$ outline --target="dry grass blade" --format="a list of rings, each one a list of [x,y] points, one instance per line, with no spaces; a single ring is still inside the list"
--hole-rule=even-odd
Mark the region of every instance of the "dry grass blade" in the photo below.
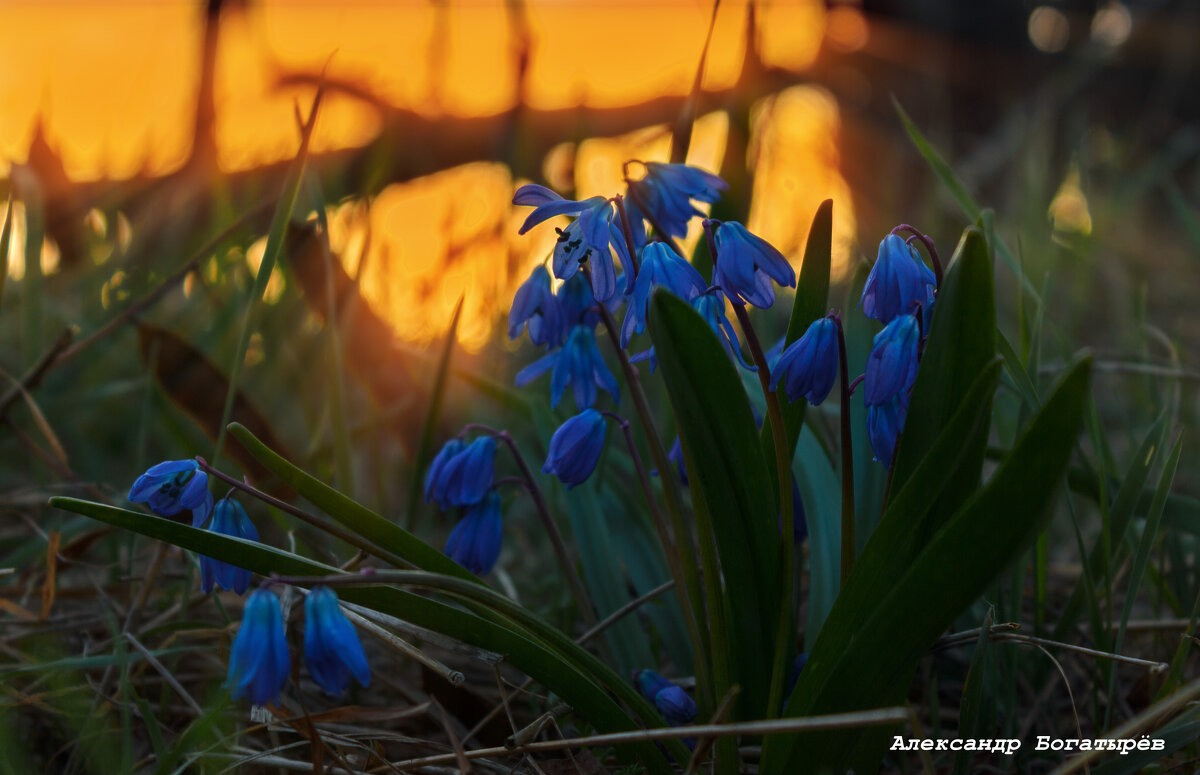
[[[48,617],[55,599],[59,547],[61,542],[61,532],[52,530],[49,534],[46,558],[47,566],[45,580],[43,584],[40,614],[38,618],[43,621]]]

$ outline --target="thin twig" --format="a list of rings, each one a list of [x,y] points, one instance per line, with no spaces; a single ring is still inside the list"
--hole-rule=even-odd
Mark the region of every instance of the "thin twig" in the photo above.
[[[798,733],[867,726],[883,726],[903,723],[907,718],[906,708],[894,707],[881,709],[839,714],[712,725],[683,726],[630,731],[531,743],[517,748],[492,747],[463,752],[468,759],[527,754],[532,752],[551,751],[584,747],[597,747],[690,737],[697,738]],[[400,769],[411,769],[422,766],[452,763],[456,761],[455,753],[402,761],[392,763]]]

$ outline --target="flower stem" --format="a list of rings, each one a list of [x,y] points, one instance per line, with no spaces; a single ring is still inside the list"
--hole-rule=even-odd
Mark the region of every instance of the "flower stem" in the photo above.
[[[399,568],[413,568],[412,563],[397,555],[375,546],[359,537],[264,492],[243,481],[238,480],[214,468],[202,456],[195,459],[203,471],[237,489],[241,490],[271,506],[298,518],[316,528],[336,537],[349,544],[369,554],[385,561]]]
[[[944,274],[942,264],[934,246],[933,240],[913,226],[906,224],[900,224],[893,229],[891,233],[896,234],[903,232],[907,232],[913,235],[910,239],[915,238],[921,241],[925,246],[929,254],[934,270],[937,288],[940,290]]]
[[[605,304],[598,304],[598,313],[619,361],[655,465],[660,471],[667,511],[671,522],[670,530],[656,507],[651,509],[680,601],[693,646],[696,675],[707,677],[709,645],[699,625],[704,616],[699,576],[690,534],[684,521],[678,482],[670,474],[670,462],[657,431],[646,395],[642,389],[638,373],[620,343],[619,330]],[[712,688],[708,681],[699,681],[697,687],[703,709],[710,709],[713,703]],[[622,207],[619,211],[630,254],[636,253],[626,213]],[[591,284],[591,273],[584,267],[585,276]]]
[[[515,461],[529,493],[533,499],[537,510],[557,558],[583,617],[589,626],[593,625],[597,622],[596,613],[585,588],[577,573],[560,530],[550,512],[548,504],[527,463],[507,430],[498,430],[482,424],[469,424],[463,428],[464,432],[474,430],[485,432],[506,445]]]
[[[844,332],[840,315],[831,316],[837,327],[840,371],[841,399],[840,415],[842,471],[841,483],[842,487],[841,561],[840,576],[841,582],[844,586],[852,568],[856,554],[855,527],[855,505],[854,472],[851,419],[851,396],[853,387],[848,379],[848,363]]]

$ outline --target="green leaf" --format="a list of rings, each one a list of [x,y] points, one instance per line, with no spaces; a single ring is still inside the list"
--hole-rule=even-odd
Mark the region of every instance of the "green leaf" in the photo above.
[[[893,96],[893,104],[911,141],[939,179],[971,221],[976,222],[980,221],[983,210],[974,200],[952,168],[935,148],[927,140],[898,102]],[[1009,249],[1001,242],[997,240],[996,249],[1006,264],[1021,283],[1025,292],[1040,305],[1041,298]]]
[[[766,706],[779,603],[781,557],[778,516],[755,422],[738,373],[706,322],[684,301],[660,290],[654,296],[649,328],[688,460],[692,494],[697,510],[710,514],[731,614],[728,637],[734,681],[742,686],[741,707],[760,713]]]
[[[3,230],[0,234],[0,297],[2,297],[4,287],[8,272],[8,264],[12,227],[13,212],[12,211],[12,193],[10,189],[8,201],[5,214],[5,218]]]
[[[826,199],[818,208],[809,231],[785,340],[785,347],[800,338],[814,321],[826,314],[830,279],[832,240],[832,199]],[[808,402],[802,397],[791,403],[783,391],[777,391],[788,437],[786,449],[795,451]],[[772,486],[777,489],[774,443],[770,423],[764,423],[761,433],[761,444]]]
[[[889,510],[849,579],[810,657],[785,711],[790,717],[871,708],[906,691],[919,660],[938,637],[1034,539],[1049,519],[1051,498],[1071,456],[1082,421],[1091,362],[1085,357],[1070,368],[1014,449],[986,486],[945,523],[903,573],[862,582],[878,570],[880,552],[867,553],[884,538],[885,527],[901,523]],[[878,733],[868,739],[854,730],[773,738],[764,742],[762,773],[769,775],[822,769],[874,771],[882,752]],[[862,622],[847,634],[845,622]],[[991,367],[991,380],[998,374],[998,362]],[[865,614],[852,611],[859,604]]]
[[[1123,545],[1119,538],[1124,535],[1134,515],[1136,507],[1166,432],[1166,415],[1161,415],[1148,431],[1137,451],[1129,463],[1125,476],[1108,512],[1110,536],[1116,537],[1112,543],[1113,557],[1105,557],[1106,548],[1102,535],[1098,537],[1085,562],[1095,578],[1101,578],[1095,571],[1104,562],[1112,562]],[[1073,628],[1086,592],[1082,584],[1077,584],[1061,613],[1053,635],[1054,639],[1063,640]]]
[[[534,618],[528,613],[520,625],[505,614],[480,615],[480,610],[493,612],[515,604],[474,581],[437,574],[421,574],[424,586],[434,587],[459,584],[478,591],[479,599],[487,601],[490,607],[469,611],[390,586],[346,587],[339,591],[339,597],[504,656],[515,666],[541,682],[593,723],[601,731],[626,731],[638,726],[608,693],[617,693],[650,724],[659,718],[631,686],[584,650],[543,623],[536,632],[528,628]],[[49,504],[231,563],[261,575],[323,576],[341,573],[338,569],[259,543],[199,529],[167,519],[72,498],[56,497]],[[650,743],[636,745],[643,762],[662,774],[669,771],[660,752]],[[470,596],[461,588],[452,588],[459,596]],[[596,665],[607,672],[597,679]],[[544,639],[548,636],[555,639],[553,646]]]
[[[990,654],[990,630],[993,620],[993,611],[989,608],[985,616],[970,667],[965,681],[960,712],[960,722],[957,736],[962,739],[977,739],[988,736],[988,729],[981,724],[981,714],[984,698],[985,671]],[[972,757],[969,752],[961,751],[955,755],[953,775],[963,775],[967,772]]]
[[[837,474],[809,426],[800,433],[796,449],[793,473],[804,507],[808,530],[809,589],[807,618],[804,633],[806,643],[810,645],[815,642],[828,615],[835,603],[840,589],[841,543],[841,499],[840,484]]]
[[[296,467],[269,448],[243,426],[237,423],[231,423],[228,430],[249,453],[294,490],[337,521],[364,538],[412,563],[415,567],[482,583],[475,576],[442,553],[422,541],[407,531]]]
[[[966,230],[946,270],[943,286],[939,291],[925,349],[915,383],[903,431],[897,444],[896,463],[891,486],[894,492],[902,489],[918,466],[923,462],[941,431],[978,375],[995,356],[995,316],[992,262],[983,233],[973,227]],[[920,526],[921,535],[930,536],[978,488],[989,427],[977,427],[960,449],[956,476],[945,485],[942,497]]]

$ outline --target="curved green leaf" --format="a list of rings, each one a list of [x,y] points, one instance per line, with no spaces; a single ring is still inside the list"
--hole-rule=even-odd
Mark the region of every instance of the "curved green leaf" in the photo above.
[[[810,656],[786,710],[788,715],[808,715],[876,707],[880,697],[890,698],[906,690],[916,665],[935,640],[1034,539],[1049,518],[1049,504],[1074,449],[1083,418],[1091,360],[1086,357],[1072,366],[990,482],[941,528],[900,576],[869,584],[874,604],[848,638],[838,638],[833,619],[851,604],[850,582],[871,570],[865,557],[855,568],[835,608]],[[878,767],[879,736],[840,732],[766,740],[762,772],[769,775],[828,768],[869,772]],[[900,521],[886,515],[871,543],[875,543],[887,525]]]
[[[832,244],[832,199],[826,199],[818,208],[809,231],[785,340],[785,347],[800,338],[812,323],[826,313],[830,280]],[[808,402],[802,397],[793,402],[780,390],[778,396],[788,437],[786,448],[795,451]],[[770,423],[764,423],[760,436],[767,469],[773,485],[777,490],[774,443]]]
[[[511,663],[551,689],[598,728],[609,732],[640,728],[608,693],[612,691],[630,703],[650,723],[657,722],[657,714],[628,683],[605,668],[608,680],[596,681],[592,673],[599,660],[525,611],[521,623],[511,620],[512,609],[487,617],[396,588],[383,585],[339,589],[339,597],[481,648],[503,654]],[[80,514],[228,562],[262,575],[322,576],[342,573],[338,569],[259,543],[215,533],[159,517],[72,498],[52,497],[49,505]],[[444,586],[469,599],[470,594],[451,582],[478,588],[478,600],[486,600],[492,612],[499,611],[507,599],[470,579],[448,577],[443,574],[422,574],[421,586],[435,587]],[[667,772],[666,762],[657,748],[645,743],[636,745],[641,760],[657,772]],[[589,664],[584,669],[562,653],[563,648],[577,652],[573,655]],[[553,646],[543,637],[552,636]],[[538,631],[528,629],[532,622]]]
[[[895,469],[891,485],[893,493],[903,488],[921,463],[978,375],[995,357],[995,315],[992,261],[982,231],[972,227],[966,230],[947,269],[938,297],[903,431],[897,445]],[[910,525],[920,536],[929,537],[978,489],[989,427],[985,425],[974,429],[966,444],[962,445],[956,474],[945,486],[942,498],[926,516],[924,523]]]
[[[412,534],[295,466],[269,448],[245,427],[237,423],[231,423],[228,430],[247,451],[294,490],[330,516],[367,540],[405,559],[420,569],[441,573],[482,583],[479,579],[445,555],[422,541]]]
[[[659,364],[678,424],[680,437],[689,461],[689,476],[697,515],[710,514],[731,616],[728,635],[735,682],[742,685],[741,706],[759,713],[766,707],[776,625],[779,616],[780,530],[771,485],[752,412],[737,371],[706,322],[685,301],[661,291],[654,295],[650,329]]]

